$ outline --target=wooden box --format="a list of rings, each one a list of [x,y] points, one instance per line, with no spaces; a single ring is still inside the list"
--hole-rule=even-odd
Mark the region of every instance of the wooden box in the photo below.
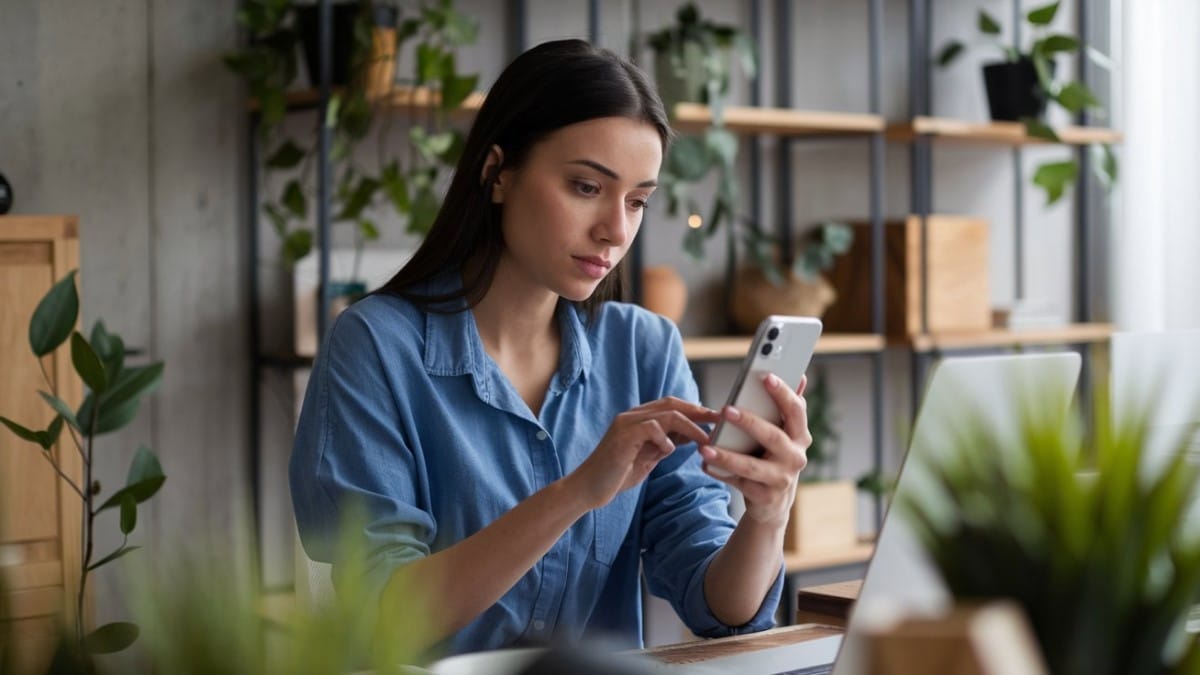
[[[978,218],[944,215],[929,215],[927,221],[928,332],[934,333],[982,331],[991,329],[988,238],[988,222]],[[909,216],[906,220],[886,222],[885,227],[886,298],[886,333],[894,338],[922,334],[921,285],[921,226],[919,216]],[[841,257],[827,276],[839,296],[823,317],[826,332],[872,332],[871,312],[872,306],[871,225],[859,223],[854,225],[855,237],[851,250]]]
[[[824,482],[801,483],[798,487],[789,522],[785,535],[784,551],[801,554],[849,550],[857,545],[856,485],[849,481],[828,481]]]
[[[16,672],[44,672],[61,621],[73,622],[80,578],[82,510],[80,497],[59,479],[39,447],[18,438],[6,429],[0,429],[0,622],[0,642],[6,629],[13,644],[0,646],[0,651],[13,652]],[[36,392],[50,389],[29,344],[29,323],[35,308],[50,287],[78,265],[78,224],[74,216],[0,216],[0,394],[0,414],[33,429],[45,429],[54,416]],[[81,385],[71,365],[68,343],[42,361],[61,398],[74,407],[82,401]],[[82,486],[82,462],[65,429],[52,451],[65,473]]]

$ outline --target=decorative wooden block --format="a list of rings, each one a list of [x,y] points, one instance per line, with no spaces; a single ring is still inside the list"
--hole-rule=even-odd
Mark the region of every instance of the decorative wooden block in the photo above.
[[[890,629],[870,635],[870,675],[923,675],[929,673],[954,673],[960,675],[1046,675],[1046,668],[1040,650],[1024,615],[1017,605],[1006,601],[998,601],[980,606],[959,606],[943,617],[904,620]]]
[[[43,672],[56,637],[58,619],[73,623],[82,555],[80,548],[82,517],[80,498],[59,479],[38,448],[0,429],[0,578],[4,592],[0,605],[5,615],[0,617],[15,638],[16,672]],[[54,416],[36,392],[50,389],[29,346],[28,327],[34,309],[53,284],[78,266],[78,224],[75,216],[0,216],[0,359],[4,374],[0,379],[0,413],[30,428],[45,429]],[[60,396],[73,407],[82,400],[81,385],[72,368],[67,344],[42,361]],[[83,484],[81,459],[65,431],[52,451],[63,471],[78,484]]]
[[[804,553],[850,549],[857,544],[856,486],[851,481],[830,481],[826,482],[802,483],[798,487],[785,537],[784,548],[787,552]]]
[[[928,328],[931,333],[979,331],[991,329],[988,239],[988,224],[982,219],[962,216],[930,215],[927,219],[928,247],[927,269],[928,283]],[[898,337],[922,334],[921,278],[921,222],[918,216],[909,216],[906,220],[885,223],[886,301],[885,315],[887,334]],[[854,224],[855,238],[851,251],[840,257],[828,276],[839,297],[823,317],[826,332],[872,332],[871,316],[871,224]]]

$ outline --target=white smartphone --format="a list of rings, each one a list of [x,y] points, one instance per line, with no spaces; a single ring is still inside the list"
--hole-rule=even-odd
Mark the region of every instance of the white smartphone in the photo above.
[[[771,315],[761,322],[730,393],[727,404],[755,414],[774,424],[780,424],[781,415],[774,400],[766,389],[762,379],[766,373],[772,373],[779,377],[785,386],[796,390],[808,366],[822,330],[821,320],[810,317]],[[712,431],[710,444],[726,450],[751,454],[759,449],[759,443],[734,425],[721,418]]]

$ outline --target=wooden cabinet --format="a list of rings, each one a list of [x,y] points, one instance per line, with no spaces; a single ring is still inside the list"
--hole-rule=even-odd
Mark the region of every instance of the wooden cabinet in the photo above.
[[[0,428],[0,594],[0,614],[12,643],[2,648],[15,653],[17,672],[41,671],[56,638],[59,620],[74,621],[81,560],[82,505],[78,495],[59,479],[39,448]],[[54,283],[78,266],[78,222],[75,216],[0,216],[0,373],[0,413],[32,429],[45,429],[54,416],[37,392],[51,389],[45,378],[51,378],[61,398],[76,407],[82,399],[82,387],[71,366],[69,348],[66,344],[39,364],[29,346],[29,321],[38,303]],[[65,430],[52,451],[62,469],[78,484],[82,484],[82,458]]]

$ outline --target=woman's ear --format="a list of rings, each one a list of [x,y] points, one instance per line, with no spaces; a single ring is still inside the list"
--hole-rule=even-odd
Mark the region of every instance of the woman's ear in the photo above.
[[[488,152],[480,179],[482,185],[486,188],[490,186],[491,192],[490,196],[492,203],[497,204],[504,203],[504,186],[501,182],[501,168],[503,164],[503,151],[499,146],[493,144]]]

